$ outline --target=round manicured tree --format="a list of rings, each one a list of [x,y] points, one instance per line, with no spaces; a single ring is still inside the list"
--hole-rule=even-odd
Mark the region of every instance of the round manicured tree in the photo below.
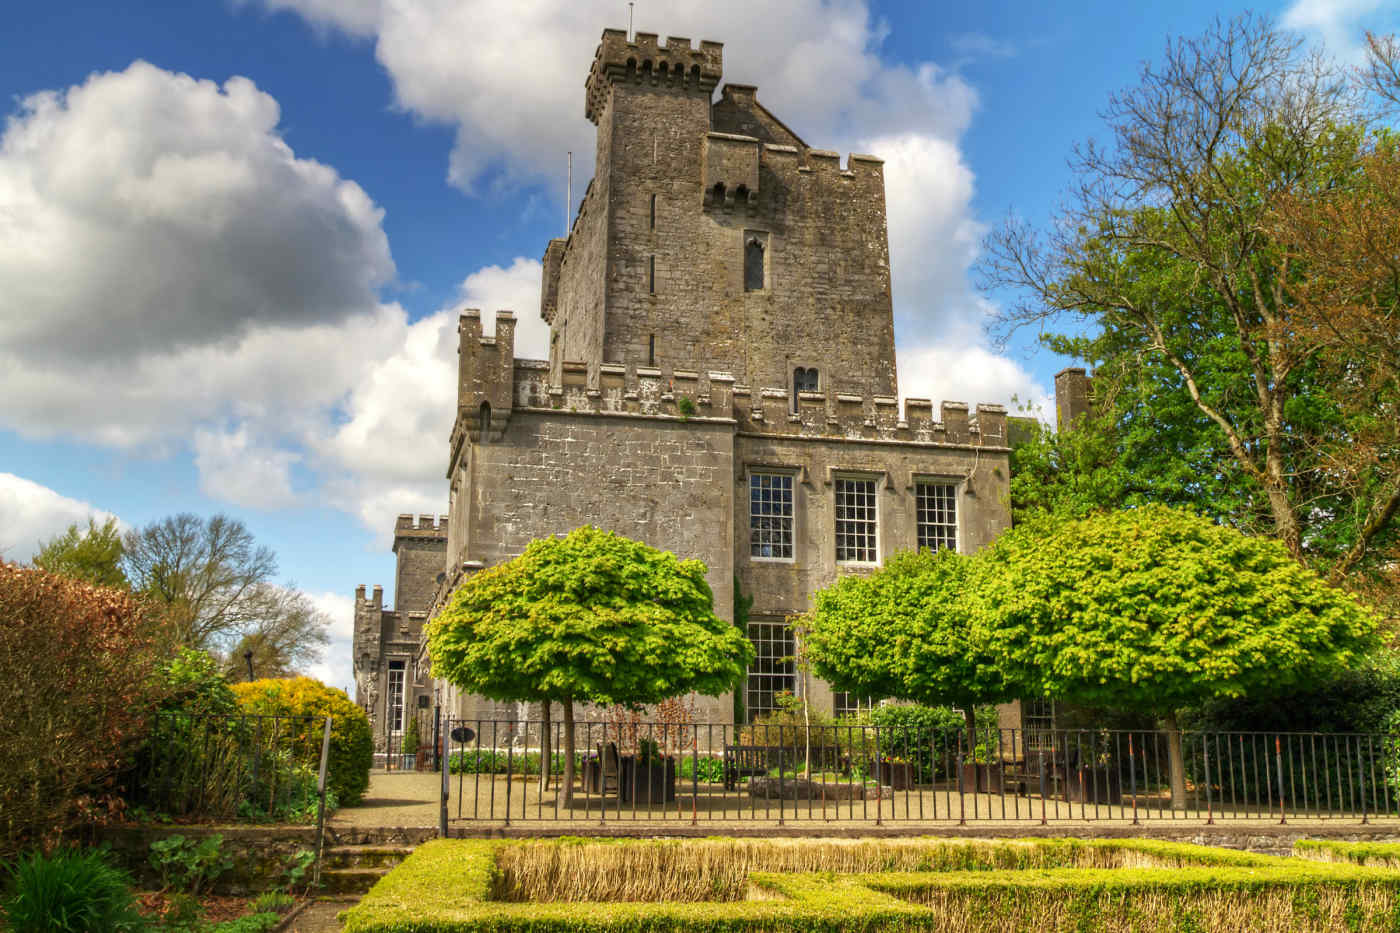
[[[1139,711],[1160,717],[1167,730],[1174,807],[1185,806],[1185,780],[1176,711],[1212,698],[1266,695],[1308,685],[1364,655],[1374,645],[1376,619],[1350,595],[1331,586],[1296,561],[1278,540],[1250,537],[1179,509],[1151,506],[1068,521],[1043,521],[1017,527],[979,554],[978,594],[987,647],[1020,695],[1054,697],[1096,706]]]
[[[587,525],[561,537],[534,540],[519,557],[476,574],[454,591],[449,604],[427,627],[428,646],[434,672],[464,690],[502,701],[549,701],[562,703],[565,728],[564,801],[571,800],[575,764],[574,701],[641,707],[691,692],[714,696],[732,689],[743,675],[753,653],[746,637],[714,614],[705,565]]]
[[[817,674],[839,688],[866,696],[904,699],[931,706],[954,705],[965,711],[969,753],[976,747],[975,706],[1001,702],[1013,697],[993,658],[983,648],[975,624],[975,605],[970,599],[974,567],[971,558],[946,549],[894,554],[882,568],[866,576],[848,575],[816,594],[805,634],[804,654]]]

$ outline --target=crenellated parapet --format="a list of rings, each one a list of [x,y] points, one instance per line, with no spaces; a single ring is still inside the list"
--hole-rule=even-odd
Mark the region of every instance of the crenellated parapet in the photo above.
[[[801,192],[804,199],[826,202],[884,202],[883,160],[871,155],[850,153],[843,167],[839,153],[832,150],[802,149],[792,145],[763,143],[755,137],[710,131],[706,136],[702,147],[703,203],[707,210],[759,207],[762,179],[770,179],[776,189]]]
[[[394,531],[395,538],[418,538],[433,539],[446,537],[448,528],[448,516],[444,515],[421,514],[417,516],[410,514],[400,514],[396,519]]]
[[[609,90],[614,83],[647,83],[677,86],[710,96],[722,76],[722,43],[702,40],[696,49],[688,38],[668,37],[663,44],[656,34],[638,32],[630,42],[624,29],[605,29],[586,83],[586,117],[595,124],[604,110]]]
[[[1001,405],[979,404],[973,416],[964,402],[942,402],[936,416],[928,399],[906,399],[902,409],[897,397],[800,392],[794,406],[788,389],[738,386],[731,374],[711,371],[601,364],[595,388],[590,385],[588,366],[581,362],[563,362],[560,383],[551,382],[549,364],[543,361],[515,360],[513,411],[543,411],[731,421],[744,433],[835,439],[897,441],[991,447],[1007,447],[1007,410]]]
[[[467,432],[473,440],[480,440],[483,436],[498,439],[509,417],[513,396],[514,336],[516,321],[512,311],[499,311],[496,315],[496,334],[490,337],[483,336],[480,310],[467,308],[459,317],[459,349],[458,423],[454,428],[454,447],[458,429]]]

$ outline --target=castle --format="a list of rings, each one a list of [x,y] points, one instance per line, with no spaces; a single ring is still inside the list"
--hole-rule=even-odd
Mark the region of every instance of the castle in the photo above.
[[[898,399],[883,165],[878,157],[813,149],[760,103],[752,86],[727,85],[715,96],[722,72],[722,45],[605,29],[585,84],[585,116],[596,125],[596,169],[567,238],[550,240],[544,254],[540,313],[551,329],[548,360],[515,358],[515,315],[498,311],[490,337],[477,310],[460,314],[458,408],[446,458],[450,508],[431,594],[411,569],[412,586],[397,591],[397,624],[365,625],[379,647],[360,641],[359,616],[391,617],[357,591],[356,668],[361,698],[382,725],[392,663],[402,664],[426,691],[426,658],[409,650],[413,634],[469,574],[519,554],[531,539],[593,524],[706,563],[718,615],[731,618],[737,584],[750,604],[748,630],[758,653],[741,694],[745,716],[761,715],[798,684],[785,616],[808,608],[813,593],[843,573],[868,570],[896,551],[924,547],[976,551],[1010,525],[1008,418],[1002,406]],[[437,695],[451,715],[490,718],[516,714],[439,682]],[[405,576],[404,543],[442,534],[441,523],[403,517],[395,531],[401,587]],[[862,701],[817,684],[810,702],[837,713],[853,711]],[[727,698],[698,700],[701,718],[728,722],[736,706]]]

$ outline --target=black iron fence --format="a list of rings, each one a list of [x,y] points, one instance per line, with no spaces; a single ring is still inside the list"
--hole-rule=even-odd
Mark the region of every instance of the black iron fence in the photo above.
[[[441,829],[469,821],[675,820],[696,823],[743,820],[902,821],[1003,821],[1112,820],[1133,823],[1190,819],[1205,821],[1371,820],[1400,817],[1400,737],[1375,734],[1269,733],[1212,733],[1075,729],[979,729],[974,733],[854,725],[820,726],[578,722],[572,783],[566,786],[563,726],[535,721],[443,720],[439,733],[444,755]]]
[[[147,741],[127,777],[127,803],[160,817],[184,821],[299,822],[318,822],[324,810],[325,736],[328,730],[329,717],[242,715],[197,715],[168,712],[157,716]]]
[[[375,754],[375,767],[392,771],[431,771],[437,769],[440,757],[440,748],[437,744],[440,730],[439,711],[430,707],[404,710],[404,726],[401,730],[389,732],[384,738],[382,751]]]

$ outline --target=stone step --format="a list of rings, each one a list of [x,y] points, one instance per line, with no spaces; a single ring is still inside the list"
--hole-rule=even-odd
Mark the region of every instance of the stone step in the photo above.
[[[389,872],[390,868],[328,868],[321,872],[322,891],[324,895],[361,895],[367,892],[375,883]]]
[[[396,866],[413,851],[413,846],[393,846],[351,845],[327,847],[322,854],[324,866],[328,868],[384,868]]]

